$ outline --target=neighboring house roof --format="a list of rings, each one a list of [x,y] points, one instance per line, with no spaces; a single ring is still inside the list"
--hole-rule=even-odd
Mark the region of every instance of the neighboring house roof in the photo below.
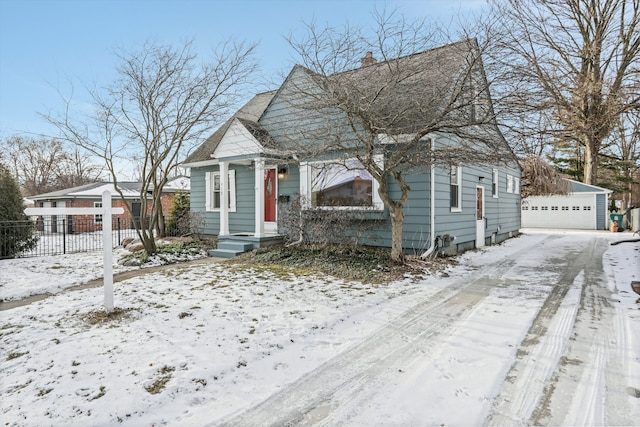
[[[195,151],[184,160],[183,164],[188,164],[208,161],[212,160],[211,156],[224,136],[232,122],[237,118],[248,122],[252,122],[257,125],[257,121],[271,101],[276,92],[276,90],[262,93],[256,95],[242,107],[230,118],[198,147]]]
[[[73,199],[98,199],[102,197],[102,193],[106,190],[110,191],[113,197],[119,197],[114,185],[112,182],[99,182],[55,191],[27,197],[31,200],[50,200]],[[139,182],[132,182],[124,181],[118,183],[118,187],[122,190],[124,197],[128,199],[136,199],[140,197],[140,189],[142,184]],[[179,180],[174,186],[170,186],[163,192],[175,192],[179,184]],[[183,180],[188,178],[182,177]]]
[[[176,177],[169,179],[163,188],[163,192],[190,191],[190,177],[181,175]]]
[[[550,194],[531,196],[526,197],[526,199],[532,199],[538,197],[540,198],[545,197],[554,196],[567,197],[571,195],[578,194],[610,194],[614,192],[608,189],[584,183],[566,178],[562,178],[563,181],[567,182],[569,186],[568,190],[568,194]]]
[[[570,182],[570,193],[613,193],[613,191],[611,190],[596,186],[569,179],[566,180]]]

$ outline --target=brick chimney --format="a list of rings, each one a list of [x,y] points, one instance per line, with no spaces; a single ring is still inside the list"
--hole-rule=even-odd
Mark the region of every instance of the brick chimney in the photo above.
[[[364,67],[372,65],[378,62],[377,61],[372,55],[372,52],[367,52],[365,56],[366,57],[361,58],[361,67]]]

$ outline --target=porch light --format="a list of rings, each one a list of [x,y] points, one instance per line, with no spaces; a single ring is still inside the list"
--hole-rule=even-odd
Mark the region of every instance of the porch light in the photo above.
[[[479,178],[478,178],[480,183],[483,183],[485,181],[485,177],[483,176],[479,176]]]
[[[278,168],[278,178],[280,179],[284,179],[286,176],[288,172],[288,170],[286,166],[281,166],[279,167]]]

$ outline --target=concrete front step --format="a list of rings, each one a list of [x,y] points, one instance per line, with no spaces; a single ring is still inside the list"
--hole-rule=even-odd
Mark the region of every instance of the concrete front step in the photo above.
[[[240,251],[221,249],[216,249],[214,250],[209,250],[208,253],[210,257],[227,258],[231,258],[241,254],[245,252],[244,251]]]
[[[234,257],[241,254],[253,249],[253,245],[254,244],[240,241],[228,240],[222,240],[218,242],[217,249],[209,251],[209,256],[215,257],[230,258]]]
[[[253,249],[253,244],[249,242],[236,241],[232,240],[222,240],[218,242],[217,249],[237,251],[245,252]]]

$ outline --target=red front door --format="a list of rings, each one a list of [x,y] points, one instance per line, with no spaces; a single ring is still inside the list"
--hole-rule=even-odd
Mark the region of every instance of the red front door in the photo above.
[[[276,220],[276,169],[270,169],[265,171],[265,181],[264,185],[265,191],[264,200],[265,198],[265,203],[264,222],[275,222]]]

